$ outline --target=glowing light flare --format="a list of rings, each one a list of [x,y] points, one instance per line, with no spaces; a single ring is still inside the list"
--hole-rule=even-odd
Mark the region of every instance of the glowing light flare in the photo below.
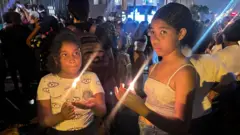
[[[234,3],[234,0],[231,0],[228,4],[224,9],[222,12],[215,20],[209,27],[198,41],[195,45],[192,50],[193,53],[197,50],[202,42],[207,36],[212,29],[216,24],[218,21],[222,19],[222,17],[224,17],[225,12],[231,8]]]
[[[135,83],[133,82],[131,82],[128,89],[131,91],[135,91],[134,90]]]
[[[86,64],[81,71],[78,77],[74,79],[74,80],[71,87],[67,90],[66,94],[62,97],[62,100],[65,100],[68,96],[70,92],[74,89],[76,89],[77,84],[80,80],[82,76],[91,64],[98,54],[98,52],[94,52],[90,57]]]
[[[149,58],[146,60],[144,62],[141,67],[137,73],[138,74],[134,77],[133,81],[132,81],[124,94],[112,110],[110,114],[107,119],[107,126],[110,125],[110,124],[112,120],[115,116],[117,112],[120,108],[122,104],[126,98],[129,92],[134,90],[134,86],[136,82],[143,72],[145,68],[148,64],[149,62],[152,58],[152,53]]]

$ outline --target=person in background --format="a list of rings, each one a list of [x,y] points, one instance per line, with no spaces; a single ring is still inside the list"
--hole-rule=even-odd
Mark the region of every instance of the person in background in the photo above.
[[[32,99],[35,93],[31,90],[30,89],[30,82],[32,81],[34,72],[32,68],[34,65],[34,56],[31,51],[31,50],[26,44],[26,40],[30,32],[30,30],[26,27],[21,24],[21,15],[15,12],[9,12],[4,15],[4,20],[7,24],[5,28],[0,32],[0,40],[2,41],[3,45],[3,51],[5,55],[8,65],[15,87],[15,89],[19,89],[18,84],[17,71],[19,72],[20,78],[22,84],[22,88],[23,92],[27,95],[27,97]]]
[[[190,60],[191,62],[194,66],[198,73],[200,77],[200,88],[196,90],[194,102],[193,106],[193,110],[191,126],[191,133],[194,135],[204,135],[213,134],[217,131],[214,130],[213,119],[212,102],[215,97],[220,94],[232,91],[236,89],[236,83],[235,85],[236,77],[236,76],[228,70],[222,62],[212,56],[208,54],[204,54],[204,51],[207,47],[207,43],[205,46],[201,45],[202,50],[201,48],[202,51],[197,51],[191,56]]]
[[[135,46],[134,49],[134,61],[132,68],[133,75],[131,76],[135,77],[142,66],[147,59],[147,58],[144,53],[147,43],[147,38],[145,35],[145,42],[137,41],[135,41],[134,46]],[[145,95],[143,91],[144,85],[144,73],[142,73],[138,79],[135,86],[136,93],[142,97]]]
[[[132,64],[130,59],[130,55],[127,53],[128,47],[126,43],[126,38],[123,34],[122,36],[119,36],[118,41],[118,46],[116,62],[118,63],[116,63],[117,69],[117,74],[118,82],[117,82],[118,84],[122,83],[129,84],[132,80]],[[119,35],[121,33],[120,31]]]
[[[73,18],[74,19],[74,23],[73,25],[79,33],[90,32],[91,30],[94,31],[94,30],[90,28],[92,28],[92,24],[88,22],[87,22],[89,15],[88,17],[89,13],[89,1],[87,0],[80,0],[82,1],[76,0],[70,0],[68,4],[68,10]],[[70,26],[72,26],[71,24]],[[93,31],[92,33],[94,33]]]
[[[88,70],[97,74],[102,85],[104,89],[105,93],[105,98],[106,104],[108,111],[110,111],[116,103],[117,100],[113,94],[113,90],[111,90],[115,87],[116,83],[112,75],[115,70],[111,68],[113,66],[110,66],[111,59],[105,51],[101,43],[95,35],[89,33],[85,33],[87,34],[82,35],[80,39],[81,45],[82,46],[80,46],[83,59],[83,65],[85,65],[89,59],[89,58],[94,52],[98,52],[98,54],[92,63],[89,67]],[[103,72],[104,70],[108,70],[108,72]]]
[[[224,48],[223,39],[222,33],[217,33],[214,37],[214,44],[211,49],[210,54],[212,54],[212,55],[221,50]]]
[[[92,72],[86,72],[81,76],[80,81],[76,83],[76,88],[71,88],[74,81],[79,75],[81,71],[82,63],[82,57],[80,47],[80,42],[75,34],[68,30],[66,30],[57,35],[53,42],[53,44],[50,49],[50,54],[48,60],[48,66],[51,73],[47,75],[42,78],[38,87],[37,97],[38,103],[38,114],[41,125],[45,127],[50,127],[49,135],[97,135],[97,129],[94,116],[98,116],[100,117],[105,115],[106,111],[104,91],[100,82],[96,74]]]
[[[43,5],[39,5],[38,7],[38,11],[37,12],[39,13],[40,19],[43,19],[48,16],[47,12],[44,6]]]
[[[2,49],[3,44],[1,42],[0,44],[0,98],[4,97],[5,95],[5,86],[6,72],[6,63],[3,53],[3,47]]]
[[[122,23],[116,23],[118,24],[114,24],[116,25],[117,38],[118,40],[117,41],[118,47],[117,45],[118,50],[127,49],[129,47],[127,46],[126,45],[126,38],[123,27],[125,25]],[[125,51],[127,50],[123,50]]]
[[[108,23],[104,23],[104,26],[99,27],[101,26],[92,25],[91,23],[87,22],[89,11],[89,1],[87,0],[80,0],[82,1],[76,0],[70,0],[68,4],[68,9],[74,19],[74,24],[67,27],[69,28],[73,31],[81,38],[85,39],[86,36],[85,33],[90,33],[96,35],[96,37],[92,38],[91,37],[86,39],[94,39],[98,38],[98,44],[100,43],[101,46],[104,51],[104,56],[108,61],[108,65],[105,65],[103,60],[98,62],[102,63],[91,71],[95,72],[98,76],[104,88],[104,90],[108,92],[107,94],[106,92],[106,98],[111,97],[112,97],[113,90],[116,85],[117,85],[117,81],[115,73],[116,68],[114,68],[115,61],[112,48],[113,44],[113,39],[108,37],[112,37],[114,35],[110,35],[115,32],[114,30],[114,26]],[[105,73],[98,69],[102,69],[110,71],[112,72],[109,72]],[[93,52],[93,48],[91,51],[91,49],[88,51]],[[107,27],[108,27],[107,30],[103,29]],[[84,48],[89,45],[84,46],[83,44]],[[85,61],[85,59],[82,60]]]
[[[40,29],[39,15],[36,11],[32,11],[29,15],[29,20],[30,26],[29,26],[32,31],[29,35],[26,41],[26,43],[30,48],[31,46],[31,41],[38,33]]]
[[[240,57],[239,52],[240,54],[240,48],[238,42],[240,39],[240,35],[238,34],[240,30],[240,19],[238,20],[237,20],[233,23],[228,26],[223,32],[223,40],[225,47],[225,48],[220,51],[219,51],[213,55],[213,56],[217,58],[226,66],[229,71],[235,73],[240,72],[240,63],[236,61],[239,61]]]
[[[60,29],[60,27],[58,21],[55,17],[51,16],[46,16],[48,17],[45,17],[41,25],[42,26],[39,32],[40,32],[40,39],[35,41],[39,42],[34,44],[39,44],[40,54],[40,62],[39,60],[40,66],[40,77],[44,76],[44,75],[48,74],[47,67],[47,57],[49,54],[49,49],[52,44],[53,40],[58,33],[59,33]],[[32,43],[34,43],[33,41]]]
[[[154,65],[150,69],[149,76],[145,84],[144,90],[147,96],[145,104],[143,100],[138,96],[130,92],[124,102],[125,105],[142,116],[139,121],[141,135],[148,135],[152,134],[159,135],[166,135],[171,134],[184,135],[188,134],[192,117],[192,111],[194,98],[194,94],[199,82],[197,73],[195,69],[188,59],[185,58],[180,49],[182,45],[191,44],[186,42],[192,33],[191,31],[193,27],[193,22],[191,13],[189,9],[183,5],[176,3],[169,3],[158,10],[153,18],[149,32],[151,43],[158,56],[162,56],[162,62]],[[123,85],[119,88],[114,89],[116,96],[120,99],[126,91]]]
[[[101,27],[88,22],[90,6],[89,8],[89,1],[87,0],[80,0],[82,1],[76,0],[70,0],[68,4],[68,9],[70,13],[74,20],[73,22],[74,24],[67,26],[69,28],[75,32],[80,36],[85,33],[88,32],[96,35],[101,42],[103,46],[104,49],[107,50],[111,49],[111,54],[113,50],[112,49],[115,44],[114,39],[113,40],[111,35],[110,37],[113,27],[108,23],[103,23],[107,25],[101,26]],[[107,30],[105,30],[106,27],[104,26],[107,26]]]
[[[98,16],[96,20],[96,24],[99,25],[100,25],[105,22],[105,20],[104,16]]]
[[[136,76],[136,75],[141,67],[144,63],[147,58],[144,53],[145,50],[148,42],[147,33],[148,26],[148,22],[144,21],[140,23],[137,30],[136,31],[134,35],[134,51],[133,58],[134,56],[133,66],[132,71],[133,69],[133,77]],[[136,83],[135,88],[136,92],[140,95],[145,95],[143,94],[144,82],[144,78],[143,73],[142,73]]]
[[[212,33],[209,33],[196,50],[192,51],[193,46],[186,46],[187,50],[191,50],[188,54],[188,52],[183,53],[185,56],[189,54],[192,56],[188,56],[191,62],[194,66],[200,78],[200,86],[195,92],[195,97],[193,107],[193,111],[191,124],[191,128],[190,132],[194,135],[203,135],[213,134],[216,132],[214,127],[217,125],[213,123],[214,121],[214,113],[212,110],[212,91],[219,93],[223,93],[223,92],[235,90],[236,86],[235,85],[235,75],[230,72],[227,69],[219,60],[213,57],[209,54],[205,54],[205,51],[212,39]],[[200,23],[196,22],[195,21],[196,24],[193,29],[194,29],[196,35],[194,41],[196,42],[197,40],[202,34],[203,27],[200,26]]]

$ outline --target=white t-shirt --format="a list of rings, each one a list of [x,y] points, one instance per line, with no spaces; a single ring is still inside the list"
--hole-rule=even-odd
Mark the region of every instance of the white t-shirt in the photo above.
[[[231,45],[233,46],[228,46],[214,54],[213,56],[217,58],[226,66],[229,71],[234,73],[239,72],[240,72],[240,61],[239,63],[240,57],[240,49],[239,45]]]
[[[76,101],[85,100],[89,98],[98,93],[104,93],[104,91],[100,82],[96,74],[91,72],[87,72],[85,73],[84,73],[80,80],[77,84],[76,89],[72,89],[71,87],[74,79],[70,79],[62,78],[56,75],[50,74],[47,75],[42,78],[38,87],[37,98],[37,100],[51,100],[51,106],[53,115],[54,114],[60,113],[63,103],[67,101],[68,102],[72,102]],[[76,110],[76,114],[75,118],[70,120],[66,120],[53,127],[54,128],[61,131],[68,131],[79,130],[86,127],[93,121],[94,115],[92,111],[90,109],[86,110],[81,109],[77,108]]]
[[[193,107],[193,111],[192,118],[198,118],[207,114],[210,112],[211,112],[211,103],[208,98],[207,96],[213,86],[215,82],[220,82],[223,75],[226,75],[228,72],[224,65],[219,61],[210,55],[206,54],[202,54],[204,55],[193,55],[190,60],[191,62],[194,66],[200,78],[200,88],[196,90],[194,102]]]

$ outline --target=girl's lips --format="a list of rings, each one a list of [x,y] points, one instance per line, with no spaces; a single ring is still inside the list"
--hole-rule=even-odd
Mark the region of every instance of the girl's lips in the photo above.
[[[160,48],[154,48],[155,51],[159,51],[163,49]]]

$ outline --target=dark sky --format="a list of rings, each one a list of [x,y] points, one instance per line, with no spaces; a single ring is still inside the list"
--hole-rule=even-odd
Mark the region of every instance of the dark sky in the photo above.
[[[230,0],[194,0],[196,4],[201,5],[207,5],[210,9],[211,10],[214,12],[219,12],[224,9],[224,7],[228,4]],[[239,0],[235,0],[236,1],[238,1],[237,7],[239,12],[240,7],[240,3]]]

